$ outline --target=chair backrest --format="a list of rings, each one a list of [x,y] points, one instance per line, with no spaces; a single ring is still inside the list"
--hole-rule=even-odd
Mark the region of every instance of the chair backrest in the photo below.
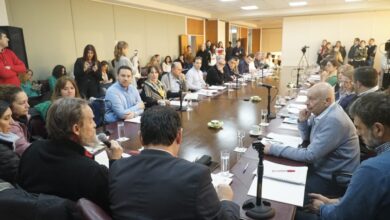
[[[28,122],[28,131],[30,136],[34,139],[46,139],[48,136],[47,131],[45,126],[45,122],[44,120],[39,113],[35,108],[30,108],[29,111],[30,116],[31,116]]]
[[[90,102],[90,106],[94,114],[94,120],[96,124],[97,127],[102,126],[104,123],[105,107],[105,103],[104,99],[100,99],[98,100],[97,100]]]
[[[101,208],[97,205],[95,204],[91,201],[85,198],[82,198],[78,200],[77,205],[81,211],[84,216],[85,220],[112,220],[112,218]]]

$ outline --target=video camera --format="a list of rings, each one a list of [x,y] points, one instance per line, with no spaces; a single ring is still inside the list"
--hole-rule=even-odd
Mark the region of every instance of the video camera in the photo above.
[[[306,49],[310,48],[308,47],[310,46],[306,46],[306,45],[302,47],[302,50],[301,48],[302,53],[306,53]]]

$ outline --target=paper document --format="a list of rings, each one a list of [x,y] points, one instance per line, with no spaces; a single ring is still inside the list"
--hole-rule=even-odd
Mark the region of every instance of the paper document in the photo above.
[[[288,113],[298,115],[300,111],[300,109],[296,108],[287,107]]]
[[[287,108],[293,108],[300,109],[298,110],[306,109],[307,106],[304,104],[296,104],[293,103],[289,104]]]
[[[215,90],[202,89],[197,93],[200,95],[209,96],[213,96],[217,94],[218,92]]]
[[[212,85],[214,86],[209,86],[208,89],[211,90],[223,90],[227,88],[224,86],[218,86]]]
[[[301,103],[305,103],[307,100],[307,96],[301,95],[297,96],[297,97],[295,101],[296,102]]]
[[[231,185],[229,184],[232,182],[232,178],[230,177],[221,175],[221,173],[215,174],[212,173],[211,175],[212,181],[213,186],[216,187],[221,184]]]
[[[264,174],[262,186],[262,196],[263,198],[285,203],[303,207],[304,193],[308,167],[306,166],[299,167],[289,166],[279,164],[268,161],[264,161]],[[257,190],[257,176],[253,181],[247,194],[251,196],[256,196]],[[253,171],[257,173],[257,170]]]
[[[293,124],[289,124],[283,123],[279,126],[280,129],[284,129],[298,131],[298,126]]]
[[[273,138],[270,140],[274,140],[282,143],[282,145],[287,146],[293,147],[296,148],[302,143],[302,141],[301,137],[294,136],[288,135],[284,135],[271,132],[266,136],[269,138]]]
[[[298,124],[298,121],[296,117],[292,118],[286,117],[285,119],[284,117],[283,123],[292,124]]]
[[[199,94],[197,93],[187,93],[185,97],[184,96],[184,100],[198,100],[198,98]]]
[[[136,123],[140,124],[141,122],[141,116],[137,116],[137,117],[130,119],[126,119],[125,121],[127,122]]]
[[[103,151],[99,153],[100,154],[95,155],[94,160],[98,163],[107,167],[108,169],[109,167],[109,159],[107,155],[106,151]],[[132,156],[126,153],[122,153],[122,157],[125,158],[130,157]]]
[[[175,100],[171,100],[173,101],[170,101],[170,105],[173,106],[180,106],[180,101]],[[187,106],[187,101],[182,101],[182,106],[185,106],[183,107]]]

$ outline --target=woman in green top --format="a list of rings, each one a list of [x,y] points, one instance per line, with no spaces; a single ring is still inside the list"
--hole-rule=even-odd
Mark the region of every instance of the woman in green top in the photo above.
[[[62,65],[56,65],[53,70],[52,73],[52,77],[51,75],[48,79],[50,90],[52,92],[53,92],[57,81],[59,78],[66,75],[66,68]]]
[[[28,97],[36,97],[40,96],[40,93],[41,85],[37,83],[32,81],[33,71],[29,69],[28,68],[26,74],[20,75],[21,85],[21,87]]]
[[[57,80],[51,99],[51,100],[43,102],[39,104],[34,106],[34,107],[40,114],[43,120],[45,120],[47,112],[52,103],[53,102],[58,99],[62,97],[75,97],[79,98],[81,97],[79,91],[75,82],[72,78],[65,76],[63,76]]]
[[[331,59],[333,60],[329,60],[326,64],[325,69],[321,75],[321,81],[329,83],[332,87],[336,86],[338,77],[338,73],[337,70],[339,66],[339,64],[335,59]]]

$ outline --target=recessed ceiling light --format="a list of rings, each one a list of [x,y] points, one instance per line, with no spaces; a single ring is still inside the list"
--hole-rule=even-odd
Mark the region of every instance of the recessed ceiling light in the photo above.
[[[345,2],[359,2],[363,0],[361,0],[345,0]]]
[[[254,10],[258,9],[258,7],[254,5],[250,5],[252,6],[242,6],[241,9],[244,10]]]
[[[289,5],[292,7],[296,7],[303,6],[307,5],[307,2],[305,1],[299,1],[297,2],[289,2]]]

